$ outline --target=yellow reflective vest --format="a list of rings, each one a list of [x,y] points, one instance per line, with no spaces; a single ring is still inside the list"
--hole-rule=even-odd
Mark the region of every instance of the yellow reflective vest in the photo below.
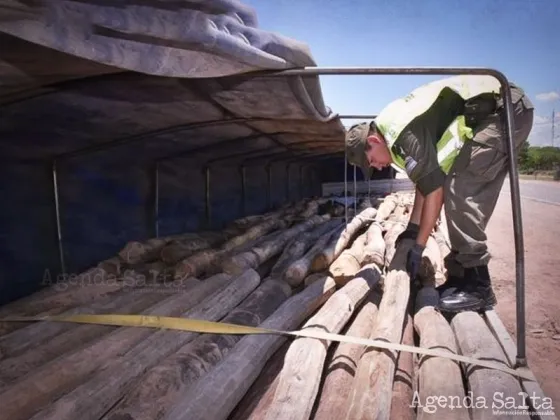
[[[384,108],[375,120],[376,125],[385,138],[394,163],[398,169],[405,169],[404,157],[399,154],[393,146],[404,129],[416,118],[428,110],[435,102],[442,91],[447,88],[453,90],[466,101],[484,93],[493,93],[497,95],[500,93],[500,82],[492,76],[478,76],[456,76],[435,81],[419,87],[405,97],[397,99]],[[460,115],[451,123],[436,144],[438,162],[443,172],[447,174],[464,143],[473,137],[472,130],[466,125],[464,115]]]

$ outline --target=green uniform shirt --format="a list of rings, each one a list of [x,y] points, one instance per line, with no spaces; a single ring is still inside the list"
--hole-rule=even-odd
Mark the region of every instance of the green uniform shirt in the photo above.
[[[463,113],[464,100],[458,95],[446,89],[428,111],[414,119],[403,131],[394,144],[402,149],[402,153],[406,158],[406,172],[410,179],[414,182],[421,193],[425,196],[443,185],[445,180],[445,174],[441,169],[438,162],[436,144],[445,131],[455,118]]]

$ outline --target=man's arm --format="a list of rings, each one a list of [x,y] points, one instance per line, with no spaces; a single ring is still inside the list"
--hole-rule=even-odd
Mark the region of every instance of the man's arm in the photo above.
[[[409,221],[420,226],[416,239],[417,244],[425,246],[428,239],[439,217],[443,203],[443,188],[445,180],[445,175],[439,166],[436,148],[433,142],[435,131],[425,118],[419,118],[411,124],[402,134],[398,142],[406,157],[406,171],[409,177],[416,185],[415,200],[412,213]]]
[[[411,214],[409,221],[417,225],[420,225],[423,211],[424,197],[417,186],[415,192],[415,196],[413,208]]]
[[[437,222],[443,205],[443,199],[444,195],[443,191],[443,187],[439,187],[427,195],[424,199],[421,214],[420,227],[416,242],[418,244],[425,247],[428,239]]]

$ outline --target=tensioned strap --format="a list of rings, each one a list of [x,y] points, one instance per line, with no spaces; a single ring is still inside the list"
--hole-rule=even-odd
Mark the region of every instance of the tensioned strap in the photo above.
[[[312,329],[306,329],[294,331],[286,331],[246,326],[228,323],[175,317],[140,315],[108,314],[97,315],[83,314],[75,314],[73,315],[59,315],[39,317],[7,317],[0,320],[0,322],[34,322],[38,321],[65,322],[134,327],[143,327],[203,333],[224,334],[277,334],[312,338],[329,341],[342,342],[413,353],[445,358],[468,364],[499,370],[524,379],[536,381],[535,377],[528,368],[512,369],[504,364],[458,355],[448,351],[418,347],[378,340],[369,339],[352,336],[329,333]]]

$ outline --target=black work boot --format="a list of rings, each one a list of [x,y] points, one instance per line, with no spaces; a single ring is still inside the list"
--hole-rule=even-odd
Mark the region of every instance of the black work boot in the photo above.
[[[459,276],[455,276],[449,275],[446,281],[441,285],[435,288],[439,294],[440,298],[446,297],[454,293],[463,285],[465,281],[464,277]]]
[[[489,310],[496,304],[496,298],[492,288],[488,268],[486,265],[476,267],[466,268],[464,282],[455,291],[440,298],[439,309],[445,312],[480,311]]]

